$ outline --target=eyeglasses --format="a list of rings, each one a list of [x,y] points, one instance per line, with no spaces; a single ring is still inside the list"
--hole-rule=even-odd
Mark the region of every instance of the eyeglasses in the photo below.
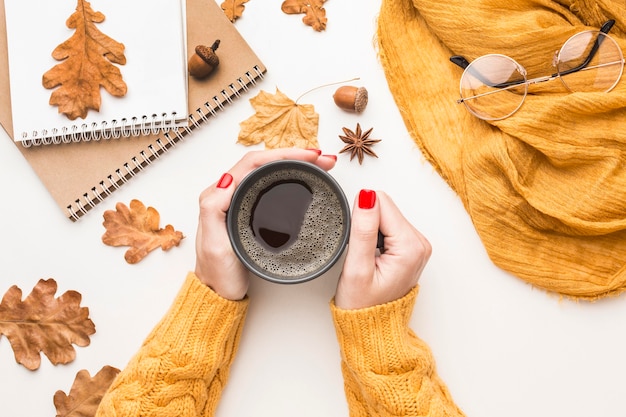
[[[571,36],[555,54],[552,64],[557,70],[551,75],[528,79],[526,69],[509,56],[498,54],[490,54],[479,57],[470,63],[462,56],[454,56],[449,59],[454,63],[464,69],[460,82],[460,98],[457,103],[463,103],[472,114],[483,120],[501,120],[514,114],[522,105],[527,94],[529,85],[553,80],[559,78],[569,92],[610,92],[620,80],[624,66],[624,58],[620,47],[608,33],[616,21],[610,19],[597,31],[584,31]]]

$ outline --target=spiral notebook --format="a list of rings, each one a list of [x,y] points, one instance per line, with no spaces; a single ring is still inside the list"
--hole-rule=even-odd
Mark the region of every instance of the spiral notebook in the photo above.
[[[76,221],[113,192],[168,152],[174,150],[177,143],[194,135],[189,135],[228,108],[228,104],[237,99],[262,78],[267,69],[249,45],[225,15],[215,0],[186,0],[187,20],[187,54],[193,53],[194,45],[211,43],[220,38],[219,51],[220,63],[215,72],[203,81],[188,77],[188,90],[189,126],[177,128],[161,134],[141,135],[137,137],[104,139],[86,142],[74,142],[66,144],[25,147],[15,141],[16,146],[30,164],[61,209],[69,219]],[[4,37],[0,35],[0,122],[11,138],[14,138],[9,91],[7,46]],[[0,34],[5,32],[4,0],[0,0]]]
[[[26,145],[57,143],[94,139],[100,136],[134,136],[159,129],[187,125],[187,89],[184,12],[184,0],[91,0],[3,0],[5,9],[14,140],[21,141]],[[72,97],[66,107],[51,104],[53,97],[65,101],[68,97]],[[47,89],[43,83],[45,78],[50,84]],[[56,60],[52,55],[54,51],[59,54]]]

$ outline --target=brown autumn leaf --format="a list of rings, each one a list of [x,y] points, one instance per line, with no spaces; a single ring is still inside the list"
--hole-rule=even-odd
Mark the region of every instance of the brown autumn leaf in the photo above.
[[[178,245],[183,238],[182,232],[176,231],[170,224],[163,228],[159,228],[160,216],[157,210],[152,207],[146,208],[141,201],[133,199],[130,204],[130,208],[122,203],[116,203],[116,210],[108,210],[103,214],[104,220],[103,224],[106,230],[102,238],[103,243],[112,246],[131,246],[125,253],[125,258],[128,263],[134,264],[140,261],[151,251],[159,247],[164,251]]]
[[[0,334],[7,337],[13,349],[16,361],[30,370],[38,369],[41,361],[40,352],[44,353],[54,365],[68,363],[74,360],[76,353],[72,343],[82,347],[89,345],[90,340],[89,336],[95,333],[95,325],[89,318],[89,311],[87,307],[80,307],[81,294],[75,291],[67,291],[58,298],[54,298],[58,286],[54,279],[45,280],[41,279],[26,298],[22,302],[22,291],[16,286],[12,286],[5,294],[0,303]]]
[[[240,124],[240,131],[237,142],[247,146],[258,144],[264,141],[266,149],[283,148],[281,147],[319,148],[317,136],[319,116],[315,111],[314,106],[309,104],[299,105],[277,89],[275,95],[262,91],[249,101],[257,113]]]
[[[233,22],[237,19],[241,17],[243,13],[245,8],[244,4],[250,0],[226,0],[222,2],[221,7],[224,12],[230,21]]]
[[[90,3],[84,0],[77,0],[76,10],[66,21],[67,28],[75,29],[74,35],[56,47],[52,53],[53,58],[62,62],[56,65],[45,73],[42,78],[42,85],[48,89],[57,89],[50,95],[49,104],[58,107],[58,111],[73,120],[79,117],[85,119],[90,108],[99,112],[101,103],[100,88],[101,86],[113,96],[121,97],[126,94],[127,88],[120,71],[113,63],[122,65],[126,63],[123,44],[116,41],[99,31],[95,24],[103,22],[105,18],[104,14],[95,11],[91,8]]]
[[[285,0],[282,4],[281,8],[284,13],[289,14],[305,14],[302,20],[306,25],[311,26],[315,31],[324,31],[327,23],[326,12],[323,6],[326,0]]]
[[[55,393],[53,400],[57,412],[56,417],[94,417],[98,407],[103,397],[120,370],[110,366],[105,366],[92,378],[87,370],[82,370],[78,372],[71,388],[69,395],[60,390]]]

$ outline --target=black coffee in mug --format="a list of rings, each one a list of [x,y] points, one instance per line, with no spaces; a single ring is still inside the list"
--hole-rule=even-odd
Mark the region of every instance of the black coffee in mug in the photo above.
[[[293,283],[308,281],[326,272],[340,257],[347,243],[350,223],[350,209],[342,189],[330,174],[315,165],[306,162],[289,160],[271,162],[250,173],[237,187],[227,215],[227,227],[232,246],[237,255],[247,268],[258,276],[274,282]]]
[[[304,221],[304,217],[313,200],[313,191],[307,183],[297,180],[283,180],[270,185],[257,196],[251,211],[250,224],[254,236],[259,242],[271,251],[279,252],[289,247],[297,238]]]

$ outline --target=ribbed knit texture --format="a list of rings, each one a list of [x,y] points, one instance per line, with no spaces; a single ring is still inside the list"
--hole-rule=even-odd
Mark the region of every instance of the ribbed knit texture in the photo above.
[[[168,417],[213,416],[229,373],[229,369],[237,348],[249,300],[231,301],[222,298],[200,282],[194,274],[190,273],[167,314],[148,336],[140,350],[115,380],[99,406],[97,417]]]
[[[138,352],[114,381],[99,406],[96,417],[213,417],[228,377],[229,370],[237,349],[249,299],[231,301],[221,298],[190,273],[168,312],[147,338]],[[432,355],[427,345],[415,336],[408,326],[417,293],[417,287],[403,298],[383,305],[359,310],[340,310],[331,302],[331,308],[342,356],[342,370],[345,381],[345,390],[351,417],[389,417],[393,416],[414,417],[463,416],[462,412],[456,407],[445,385],[437,375]]]
[[[462,70],[449,61],[451,55],[463,55],[470,61],[484,54],[497,53],[511,56],[526,68],[530,78],[554,73],[551,63],[554,54],[571,35],[584,30],[597,29],[609,18],[617,20],[610,34],[626,50],[626,2],[622,0],[579,1],[519,0],[383,0],[378,19],[377,39],[380,58],[392,93],[410,134],[425,156],[460,197],[493,263],[538,287],[575,298],[592,299],[623,292],[626,283],[626,75],[610,93],[568,93],[558,80],[529,87],[529,94],[520,110],[509,118],[494,122],[479,120],[456,102]]]
[[[341,310],[331,301],[331,310],[341,351],[345,391],[351,417],[437,417],[444,416],[448,417],[463,416],[462,412],[455,404],[446,386],[437,374],[433,357],[429,347],[410,330],[409,322],[418,291],[417,287],[403,298],[383,305],[357,310]]]

